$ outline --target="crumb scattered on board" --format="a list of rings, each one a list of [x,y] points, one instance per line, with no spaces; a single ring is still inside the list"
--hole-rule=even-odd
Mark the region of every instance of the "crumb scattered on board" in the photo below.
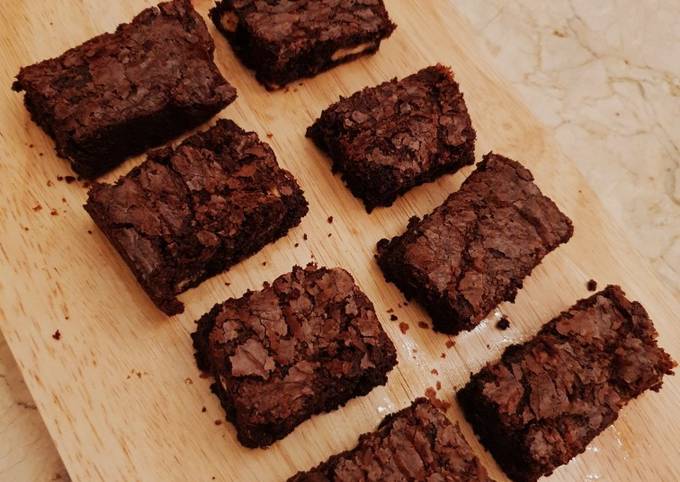
[[[391,314],[390,316],[390,320],[393,321],[398,321],[398,316],[394,314]]]
[[[587,289],[592,292],[596,291],[597,289],[597,283],[594,279],[590,279],[587,283]]]
[[[439,399],[437,396],[436,390],[432,387],[428,387],[425,391],[425,395],[430,401],[433,405],[443,411],[446,411],[451,405],[450,403]]]
[[[327,222],[330,224],[332,224],[334,219],[333,216],[329,216],[327,219]]]
[[[423,321],[419,321],[418,324],[419,327],[423,329],[428,329],[429,327],[429,325],[425,322]]]
[[[61,334],[59,329],[58,329],[52,334],[52,338],[58,341],[59,340],[61,339]]]
[[[452,348],[455,344],[455,343],[452,339],[448,339],[445,344],[446,348],[448,349]]]
[[[510,323],[507,317],[503,316],[496,324],[496,328],[503,331],[508,329],[510,327]]]
[[[403,322],[402,321],[399,325],[400,331],[401,329],[402,334],[406,334],[409,328],[409,326],[407,323]]]

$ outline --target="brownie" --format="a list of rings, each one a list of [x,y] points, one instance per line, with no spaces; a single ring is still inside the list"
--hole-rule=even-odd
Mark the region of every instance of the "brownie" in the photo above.
[[[474,328],[493,308],[503,301],[513,301],[524,280],[550,251],[569,240],[573,233],[572,223],[549,198],[545,197],[534,183],[532,174],[519,163],[497,154],[488,153],[458,191],[450,195],[443,204],[422,219],[412,218],[405,233],[389,241],[384,239],[378,243],[378,261],[387,279],[394,282],[408,297],[415,297],[431,314],[435,330],[453,334]]]
[[[299,224],[308,209],[302,190],[289,172],[280,168],[270,147],[259,140],[255,133],[244,131],[230,120],[219,120],[214,127],[189,137],[175,149],[165,147],[151,152],[146,161],[118,180],[115,185],[95,183],[90,190],[85,208],[122,256],[148,294],[160,309],[169,315],[183,312],[183,304],[176,299],[177,295],[224,270],[282,236],[291,228]]]
[[[73,170],[84,176],[94,177],[121,163],[126,157],[144,152],[147,148],[161,144],[183,132],[204,122],[235,99],[236,91],[222,76],[213,61],[214,44],[205,23],[188,0],[174,0],[142,11],[128,24],[120,25],[115,32],[102,34],[54,58],[21,69],[12,88],[17,91],[25,91],[25,104],[34,119],[55,141],[58,155],[71,161]]]
[[[457,424],[453,424],[425,398],[419,398],[410,406],[396,413],[388,415],[374,432],[363,434],[355,448],[334,456],[308,472],[300,473],[290,478],[288,482],[295,482],[414,481],[469,482],[476,481],[493,482],[464,438]]]
[[[589,442],[617,419],[619,411],[630,401],[649,389],[659,391],[664,375],[671,375],[675,363],[667,353],[657,345],[657,333],[645,310],[639,303],[629,301],[619,286],[609,286],[604,290],[580,301],[545,325],[534,338],[524,344],[508,347],[499,362],[488,365],[472,377],[468,384],[458,392],[458,398],[466,416],[483,443],[510,477],[516,481],[535,481],[584,451]]]
[[[332,158],[334,171],[339,171],[352,193],[363,201],[368,212],[378,206],[389,206],[402,194],[417,185],[434,180],[444,174],[454,172],[464,166],[474,163],[475,133],[463,97],[450,69],[440,64],[422,70],[401,80],[394,79],[374,87],[366,88],[328,107],[307,131],[307,136]]]
[[[313,415],[333,410],[354,397],[367,394],[373,387],[387,383],[387,373],[397,364],[395,348],[379,323],[372,303],[355,283],[351,275],[342,269],[318,268],[312,264],[303,269],[297,266],[257,292],[248,292],[240,299],[230,299],[216,306],[199,320],[197,330],[192,336],[199,368],[212,374],[215,380],[212,387],[236,429],[238,440],[247,447],[265,447],[284,437]]]
[[[236,54],[246,66],[255,71],[257,79],[269,90],[277,89],[293,81],[306,77],[311,77],[336,65],[377,51],[382,40],[390,35],[396,27],[390,20],[382,0],[220,0],[210,12],[210,16],[217,27],[226,37]]]

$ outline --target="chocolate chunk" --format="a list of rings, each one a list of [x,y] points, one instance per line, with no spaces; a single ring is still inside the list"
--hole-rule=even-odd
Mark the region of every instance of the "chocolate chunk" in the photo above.
[[[217,27],[226,37],[234,51],[244,64],[255,71],[257,79],[269,89],[277,89],[300,78],[313,76],[334,66],[377,51],[382,40],[390,36],[395,26],[390,20],[382,0],[358,0],[349,2],[333,0],[236,0],[219,0],[209,15]]]
[[[450,69],[437,65],[422,70],[399,81],[393,80],[358,92],[348,98],[343,98],[322,112],[320,118],[307,130],[307,135],[332,158],[334,170],[339,171],[352,193],[363,201],[368,212],[378,206],[389,206],[402,194],[417,185],[432,181],[446,173],[455,172],[463,166],[474,163],[474,145],[476,136],[462,95]]]
[[[361,435],[355,448],[338,454],[307,472],[295,474],[288,482],[331,482],[428,481],[435,482],[442,481],[493,482],[464,438],[457,423],[453,424],[430,401],[418,397],[411,406],[386,417],[375,431]]]
[[[310,264],[306,268],[294,267],[292,272],[281,276],[258,292],[247,292],[242,298],[229,300],[216,306],[199,320],[197,330],[192,336],[199,368],[211,373],[215,380],[213,390],[220,399],[230,421],[235,425],[239,442],[248,447],[265,447],[284,437],[312,415],[333,410],[354,397],[366,394],[373,388],[386,382],[388,373],[396,363],[396,351],[377,319],[373,305],[347,272],[339,268],[332,269],[320,268]]]
[[[510,323],[507,317],[503,316],[496,324],[496,328],[503,331],[508,329],[510,327]]]
[[[435,330],[453,334],[474,328],[493,308],[503,301],[513,301],[524,280],[549,252],[570,239],[573,233],[572,223],[534,183],[532,174],[520,164],[502,156],[490,152],[483,160],[458,191],[450,195],[443,204],[422,219],[412,218],[405,233],[390,240],[381,240],[378,245],[378,261],[387,279],[394,282],[409,298],[416,298],[431,314]]]
[[[531,341],[506,348],[500,361],[486,366],[458,393],[458,399],[468,419],[483,443],[510,477],[516,481],[535,481],[584,451],[591,440],[616,420],[621,409],[631,400],[649,389],[657,391],[661,388],[663,375],[671,375],[675,362],[657,344],[657,333],[645,310],[639,303],[629,301],[619,286],[609,286],[604,290],[580,301],[545,325]]]
[[[279,167],[271,149],[252,132],[246,132],[231,121],[220,119],[214,127],[189,137],[175,149],[164,148],[151,152],[145,162],[119,179],[115,185],[95,184],[90,191],[85,208],[131,268],[140,283],[159,308],[170,315],[182,312],[184,307],[175,297],[206,279],[225,270],[285,234],[291,228],[298,225],[308,208],[302,192],[292,175]]]
[[[54,139],[58,155],[70,160],[74,171],[88,177],[99,175],[123,161],[126,157],[144,152],[147,148],[161,144],[183,132],[204,122],[235,99],[236,91],[222,76],[213,61],[214,44],[200,15],[193,9],[189,0],[175,0],[144,10],[129,23],[120,25],[115,32],[102,34],[54,58],[21,69],[13,86],[15,91],[25,91],[25,104],[35,121]]]

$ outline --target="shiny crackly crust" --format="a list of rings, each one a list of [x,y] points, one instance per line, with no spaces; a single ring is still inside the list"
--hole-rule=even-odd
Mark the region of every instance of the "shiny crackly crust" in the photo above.
[[[95,184],[90,191],[85,208],[123,257],[154,302],[167,314],[183,312],[183,305],[176,299],[176,295],[229,267],[279,237],[298,224],[307,211],[307,204],[302,191],[291,174],[280,168],[270,147],[259,140],[255,133],[244,131],[230,120],[220,120],[212,128],[189,137],[175,149],[164,148],[151,152],[145,162],[118,180],[115,185]]]
[[[410,406],[385,418],[375,432],[363,434],[355,448],[333,456],[323,463],[307,472],[295,474],[288,482],[340,482],[398,480],[466,482],[492,482],[486,471],[465,440],[457,424],[453,424],[425,398],[418,398]]]
[[[216,306],[199,320],[196,332],[192,335],[199,367],[210,372],[215,378],[213,389],[220,399],[227,413],[227,417],[235,425],[239,441],[247,447],[263,447],[283,438],[298,425],[315,414],[332,410],[354,397],[368,393],[371,389],[386,382],[386,375],[396,363],[396,353],[393,345],[380,325],[371,302],[355,283],[351,275],[340,268],[329,269],[308,265],[305,269],[295,266],[292,272],[281,276],[258,292],[247,292],[242,298],[229,300]]]
[[[390,20],[382,0],[268,0],[220,0],[210,12],[210,16],[217,27],[226,37],[243,63],[255,71],[257,79],[269,89],[277,89],[295,80],[313,76],[334,66],[377,51],[382,40],[390,35],[396,27]]]
[[[629,301],[619,286],[609,286],[604,290],[584,299],[545,325],[533,339],[526,343],[507,348],[499,362],[485,366],[457,395],[468,419],[483,442],[506,472],[516,481],[535,481],[582,452],[591,440],[617,419],[619,412],[628,402],[649,389],[659,391],[664,375],[671,375],[675,362],[657,344],[657,333],[645,310],[639,303]]]
[[[532,174],[518,162],[490,152],[457,192],[450,195],[443,204],[421,220],[417,218],[411,220],[405,233],[389,241],[383,240],[378,243],[378,261],[387,279],[394,282],[409,296],[415,297],[431,314],[436,330],[452,333],[473,328],[500,302],[513,300],[524,279],[541,261],[543,257],[559,245],[568,241],[573,233],[572,223],[549,198],[545,197],[534,183]]]
[[[375,206],[389,206],[400,195],[417,185],[431,181],[444,174],[474,163],[474,148],[476,135],[462,94],[449,68],[438,65],[426,68],[401,80],[394,79],[374,87],[366,88],[328,107],[308,130],[307,135],[332,158],[334,170],[339,171],[353,194],[363,200],[369,213]]]
[[[13,86],[14,90],[26,92],[25,103],[34,120],[54,138],[58,154],[71,160],[74,171],[87,176],[98,175],[122,161],[125,157],[142,152],[149,147],[163,143],[178,134],[203,122],[235,99],[236,91],[222,76],[213,61],[214,44],[202,19],[187,0],[176,0],[142,11],[130,23],[120,25],[115,32],[102,34],[59,56],[21,69]]]

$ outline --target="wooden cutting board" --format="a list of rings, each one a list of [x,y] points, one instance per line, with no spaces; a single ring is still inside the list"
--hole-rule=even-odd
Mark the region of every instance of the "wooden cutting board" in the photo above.
[[[2,25],[1,41],[0,184],[4,199],[1,208],[0,325],[71,476],[77,481],[178,480],[281,480],[355,444],[359,434],[373,429],[387,413],[400,409],[440,381],[439,399],[452,402],[453,391],[484,363],[497,358],[506,345],[533,335],[539,326],[586,294],[586,280],[621,284],[631,298],[642,301],[655,321],[663,347],[680,360],[680,307],[614,226],[576,168],[559,154],[551,137],[490,68],[474,35],[450,2],[442,0],[387,0],[388,9],[399,27],[377,55],[345,65],[284,91],[268,94],[235,59],[226,42],[216,34],[216,58],[225,76],[238,88],[239,99],[220,114],[269,140],[281,164],[296,174],[312,207],[300,226],[274,245],[180,297],[187,306],[185,314],[168,319],[152,305],[123,262],[81,207],[87,195],[82,183],[57,180],[70,174],[66,161],[56,158],[51,140],[30,120],[19,96],[8,89],[19,67],[55,55],[127,20],[153,2],[140,0],[43,2],[6,0],[0,13]],[[447,348],[448,337],[417,326],[430,318],[414,303],[404,306],[399,290],[384,281],[372,257],[377,240],[401,233],[409,216],[427,214],[461,183],[471,168],[414,190],[391,207],[368,214],[330,171],[328,162],[304,136],[305,129],[323,108],[340,96],[396,76],[402,77],[437,61],[452,66],[465,94],[478,135],[477,157],[491,149],[524,162],[533,171],[541,188],[575,221],[575,238],[546,258],[527,281],[515,304],[503,304],[499,309],[511,319],[511,329],[499,332],[491,321],[455,338],[455,346]],[[347,267],[375,304],[379,317],[399,351],[399,363],[386,385],[330,414],[316,416],[268,450],[247,450],[237,443],[232,427],[223,421],[224,414],[195,367],[190,339],[195,320],[215,303],[241,293],[313,259],[322,265]],[[660,393],[647,393],[624,410],[620,419],[570,464],[557,470],[551,480],[680,480],[680,377],[669,377]],[[447,415],[462,422],[464,433],[495,478],[506,480],[489,455],[477,443],[454,402]],[[141,161],[137,157],[104,178],[111,181]],[[204,16],[213,2],[200,0],[195,5]],[[393,309],[399,320],[391,322],[388,310]],[[399,323],[409,324],[404,334]]]

